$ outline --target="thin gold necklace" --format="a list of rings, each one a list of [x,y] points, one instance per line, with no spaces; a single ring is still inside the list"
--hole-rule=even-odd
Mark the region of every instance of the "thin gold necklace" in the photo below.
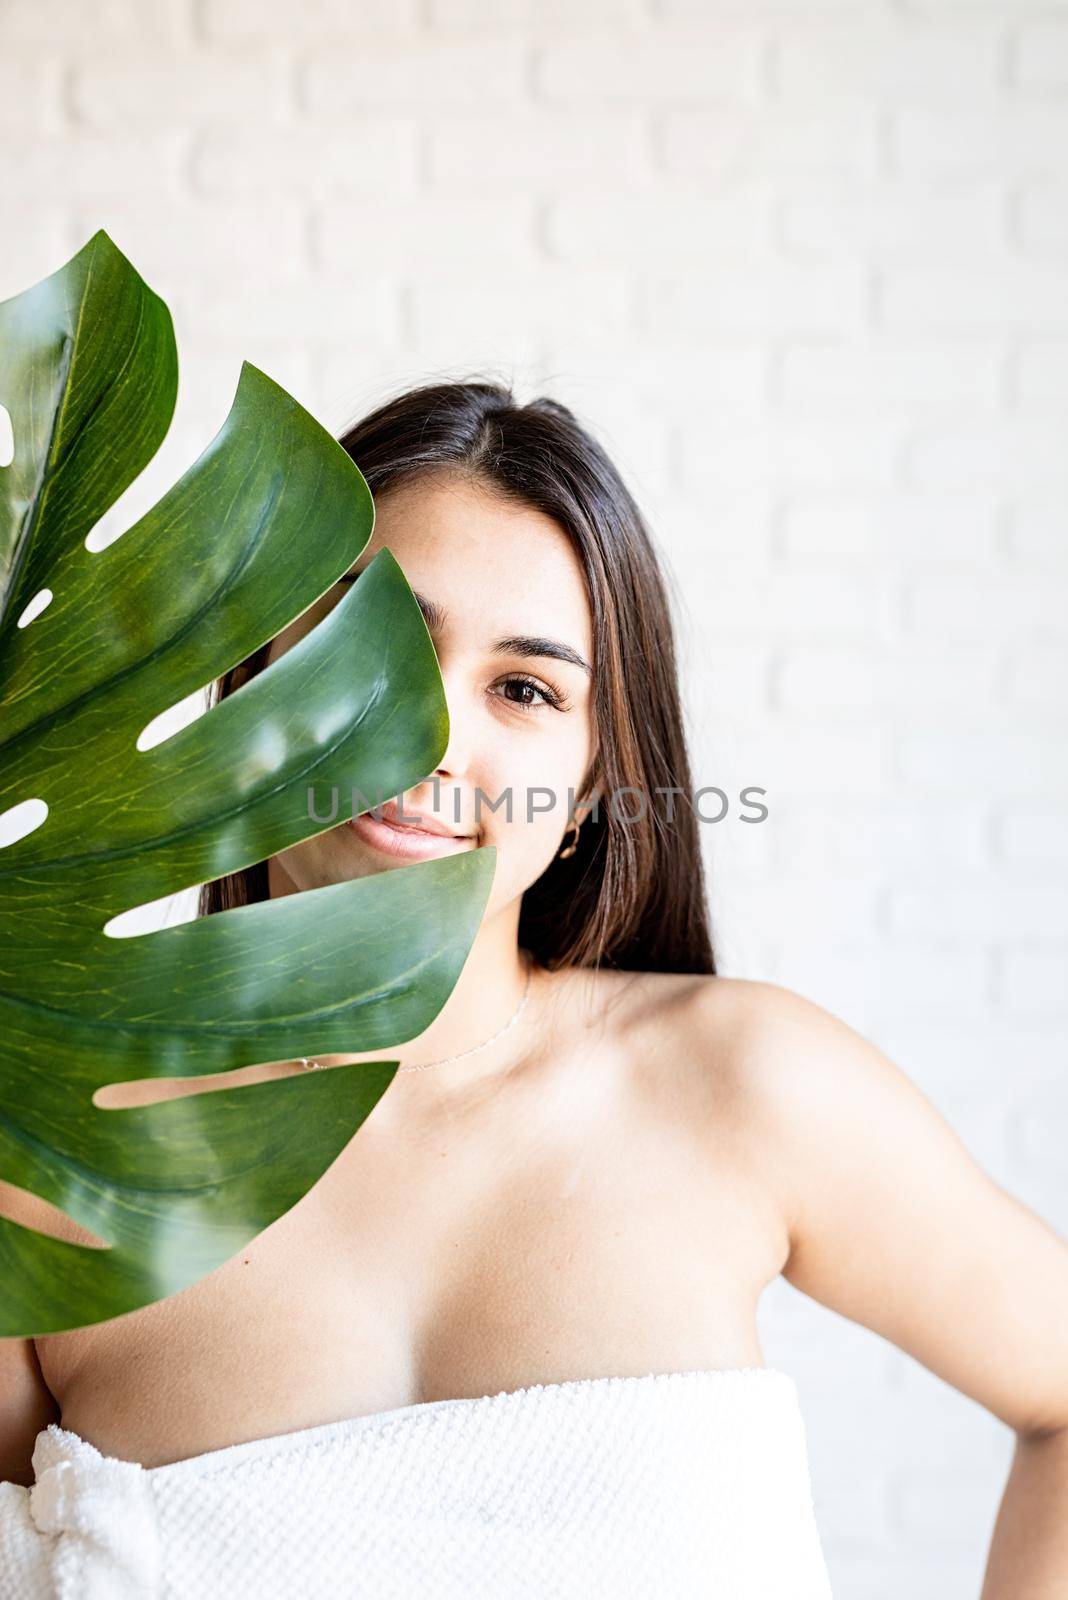
[[[481,1043],[457,1054],[429,1062],[412,1064],[397,1068],[398,1072],[414,1072],[449,1063],[486,1049],[511,1029],[518,1019],[527,1003],[529,996],[532,976],[535,964],[533,957],[528,954],[527,975],[522,996],[510,1019],[492,1035]],[[302,1056],[299,1063],[307,1070],[323,1069],[324,1064]]]

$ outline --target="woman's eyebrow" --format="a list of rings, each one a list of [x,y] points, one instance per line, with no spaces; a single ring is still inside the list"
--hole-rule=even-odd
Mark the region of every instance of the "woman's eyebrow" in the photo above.
[[[582,656],[565,643],[540,636],[517,635],[495,641],[492,648],[495,653],[508,654],[530,657],[547,657],[577,666],[592,677],[592,669]]]
[[[514,635],[495,641],[491,648],[495,653],[556,659],[577,666],[592,677],[592,668],[581,655],[565,643],[540,636]],[[429,631],[433,633],[443,631],[447,615],[447,610],[413,589],[413,595],[419,606]],[[352,582],[360,572],[350,572],[340,577],[339,582]]]

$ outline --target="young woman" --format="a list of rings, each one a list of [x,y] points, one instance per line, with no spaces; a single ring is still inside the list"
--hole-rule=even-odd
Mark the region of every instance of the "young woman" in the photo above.
[[[807,1600],[830,1594],[811,1499],[794,1381],[762,1363],[755,1318],[761,1291],[777,1276],[892,1341],[1014,1428],[1018,1447],[990,1549],[984,1600],[1049,1600],[1068,1591],[1068,1249],[1050,1227],[990,1179],[907,1076],[846,1024],[787,988],[715,973],[667,598],[648,530],[613,465],[564,407],[472,382],[419,388],[376,410],[342,440],[376,495],[376,533],[351,573],[218,686],[230,694],[313,628],[384,545],[400,562],[437,646],[450,712],[450,741],[436,772],[390,807],[335,826],[203,892],[205,913],[396,868],[428,855],[496,846],[496,878],[480,929],[455,989],[427,1031],[387,1052],[401,1068],[357,1136],[305,1198],[223,1267],[171,1298],[105,1324],[2,1346],[0,1546],[29,1578],[0,1597],[45,1594],[59,1545],[88,1593],[140,1593],[164,1571],[165,1593],[427,1595],[723,1596],[725,1600]],[[227,1080],[244,1082],[370,1058],[353,1055],[245,1069]],[[533,789],[558,801],[527,819],[525,796]],[[475,804],[512,790],[513,812]],[[203,1091],[184,1079],[169,1094]]]

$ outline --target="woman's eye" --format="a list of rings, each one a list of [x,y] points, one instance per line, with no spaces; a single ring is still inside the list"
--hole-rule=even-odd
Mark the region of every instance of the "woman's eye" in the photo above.
[[[526,676],[514,675],[502,681],[504,689],[516,691],[517,699],[508,694],[509,701],[523,711],[534,710],[543,704],[559,709],[562,703],[560,697],[547,687]],[[540,696],[540,700],[533,697]]]

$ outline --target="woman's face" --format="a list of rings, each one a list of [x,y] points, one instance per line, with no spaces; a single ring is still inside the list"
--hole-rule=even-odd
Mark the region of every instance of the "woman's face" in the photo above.
[[[361,573],[384,545],[389,548],[415,593],[434,608],[428,623],[440,664],[450,718],[450,740],[437,768],[437,797],[430,777],[402,794],[396,803],[406,817],[425,817],[461,837],[435,839],[402,823],[400,843],[416,853],[397,854],[398,831],[365,816],[355,827],[349,816],[339,825],[280,852],[271,862],[271,895],[306,890],[406,865],[426,854],[497,846],[496,872],[487,917],[518,898],[547,868],[568,829],[569,787],[579,801],[594,749],[592,625],[582,567],[565,532],[553,519],[455,471],[416,476],[377,498],[374,536],[351,571]],[[268,658],[274,661],[316,625],[339,602],[350,586],[342,580],[274,640]],[[534,806],[546,806],[552,795],[552,809],[527,813],[528,791]],[[511,790],[511,816],[507,803],[489,808]],[[476,792],[484,797],[476,821]],[[341,793],[342,811],[352,798]]]

